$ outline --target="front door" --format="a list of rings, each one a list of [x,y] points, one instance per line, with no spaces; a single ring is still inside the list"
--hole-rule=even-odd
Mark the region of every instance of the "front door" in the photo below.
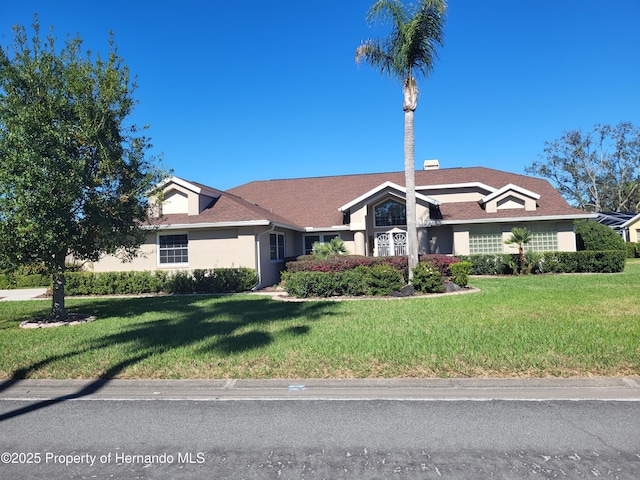
[[[406,232],[398,229],[394,229],[390,231],[377,233],[375,239],[375,249],[374,256],[402,256],[407,255],[407,239]]]

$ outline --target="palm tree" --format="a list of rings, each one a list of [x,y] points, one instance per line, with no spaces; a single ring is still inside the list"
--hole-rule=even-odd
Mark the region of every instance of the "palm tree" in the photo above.
[[[343,255],[347,255],[348,251],[343,241],[338,237],[334,237],[327,243],[322,244],[319,242],[314,242],[313,247],[312,254],[316,257],[320,259],[326,259],[332,257]]]
[[[446,8],[446,0],[419,0],[416,6],[407,7],[399,0],[376,0],[370,8],[366,19],[371,23],[390,20],[393,28],[386,39],[371,39],[361,44],[356,51],[356,62],[364,61],[386,74],[398,79],[402,82],[404,99],[403,108],[405,113],[404,126],[404,159],[408,245],[409,281],[412,277],[412,271],[418,262],[418,244],[416,212],[415,177],[414,143],[414,115],[418,100],[418,92],[416,76],[428,77],[437,58],[436,46],[443,46]]]
[[[511,234],[510,238],[505,241],[505,244],[515,244],[518,246],[519,262],[519,266],[521,273],[524,269],[525,261],[524,245],[530,242],[533,238],[532,233],[525,227],[515,227],[511,229]]]

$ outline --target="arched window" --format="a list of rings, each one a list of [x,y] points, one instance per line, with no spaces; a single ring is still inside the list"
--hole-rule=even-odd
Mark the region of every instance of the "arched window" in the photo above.
[[[394,200],[390,199],[376,206],[375,207],[375,223],[376,227],[393,226],[399,226],[406,225],[406,206]]]

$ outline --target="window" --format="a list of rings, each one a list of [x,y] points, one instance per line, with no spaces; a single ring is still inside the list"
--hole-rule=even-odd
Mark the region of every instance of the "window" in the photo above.
[[[532,234],[532,239],[530,243],[525,246],[525,250],[530,251],[541,252],[558,251],[558,237],[557,232],[553,227],[544,225],[532,225],[529,229]]]
[[[469,244],[470,254],[488,254],[501,253],[504,251],[501,227],[493,225],[474,226],[469,229]]]
[[[375,224],[377,227],[406,225],[406,206],[394,200],[387,200],[387,201],[376,206],[374,210],[375,218]]]
[[[159,264],[163,265],[168,264],[188,264],[188,234],[179,234],[177,235],[159,235]]]
[[[284,234],[276,233],[278,234],[270,234],[270,259],[273,261],[280,261],[284,259],[285,255],[285,238]]]
[[[322,234],[320,235],[308,235],[304,237],[304,254],[308,255],[312,254],[313,248],[314,243],[318,242],[322,244],[330,242],[333,238],[340,237],[336,234]]]

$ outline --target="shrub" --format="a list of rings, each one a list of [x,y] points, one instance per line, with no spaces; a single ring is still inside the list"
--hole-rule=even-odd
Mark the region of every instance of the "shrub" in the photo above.
[[[512,254],[473,254],[475,255],[459,256],[461,261],[467,261],[472,263],[471,275],[499,275],[512,273],[513,269],[510,265],[512,262]]]
[[[587,221],[580,221],[576,222],[574,229],[576,236],[577,251],[602,251],[625,250],[624,239],[609,227],[592,220]]]
[[[412,282],[415,289],[422,293],[440,293],[444,291],[444,286],[442,274],[440,272],[431,262],[420,262],[414,267],[413,274],[413,278]]]
[[[322,244],[319,242],[315,242],[313,246],[313,250],[312,255],[316,258],[321,259],[325,259],[337,256],[347,255],[348,251],[345,245],[343,240],[338,237],[333,237],[329,242]]]
[[[369,268],[366,274],[366,280],[367,294],[376,296],[380,295],[383,296],[388,295],[393,291],[399,290],[406,284],[402,275],[395,267],[388,264],[380,264]]]
[[[460,261],[460,258],[452,256],[440,254],[430,254],[426,255],[420,255],[420,262],[429,262],[440,272],[443,277],[450,277],[452,274],[450,269],[451,265]]]
[[[19,275],[8,273],[6,274],[0,274],[0,289],[30,288],[45,287],[50,287],[52,279],[51,275],[45,274]]]
[[[628,242],[625,244],[626,250],[626,257],[629,258],[636,258],[640,257],[640,251],[639,246],[640,244],[632,242]]]
[[[372,267],[360,266],[348,271],[309,271],[283,272],[283,279],[284,287],[289,295],[302,298],[316,297],[376,295],[388,295],[394,290],[399,290],[404,284],[404,280],[398,270],[389,265],[380,264]]]
[[[454,283],[461,287],[465,287],[469,285],[468,284],[469,276],[472,270],[472,266],[471,262],[458,262],[451,265],[451,269],[452,279]]]
[[[66,281],[65,292],[69,295],[105,295],[157,293],[161,292],[174,293],[215,293],[248,291],[257,284],[257,273],[252,269],[246,268],[228,269],[182,271],[171,274],[164,271],[147,272],[71,272],[66,274]]]
[[[389,265],[395,268],[399,271],[406,282],[408,278],[408,264],[407,257],[402,256],[380,257],[372,257],[353,255],[346,255],[322,260],[307,256],[298,257],[298,260],[286,263],[286,271],[292,273],[303,271],[342,272],[351,270],[360,266],[369,267],[377,265]]]

